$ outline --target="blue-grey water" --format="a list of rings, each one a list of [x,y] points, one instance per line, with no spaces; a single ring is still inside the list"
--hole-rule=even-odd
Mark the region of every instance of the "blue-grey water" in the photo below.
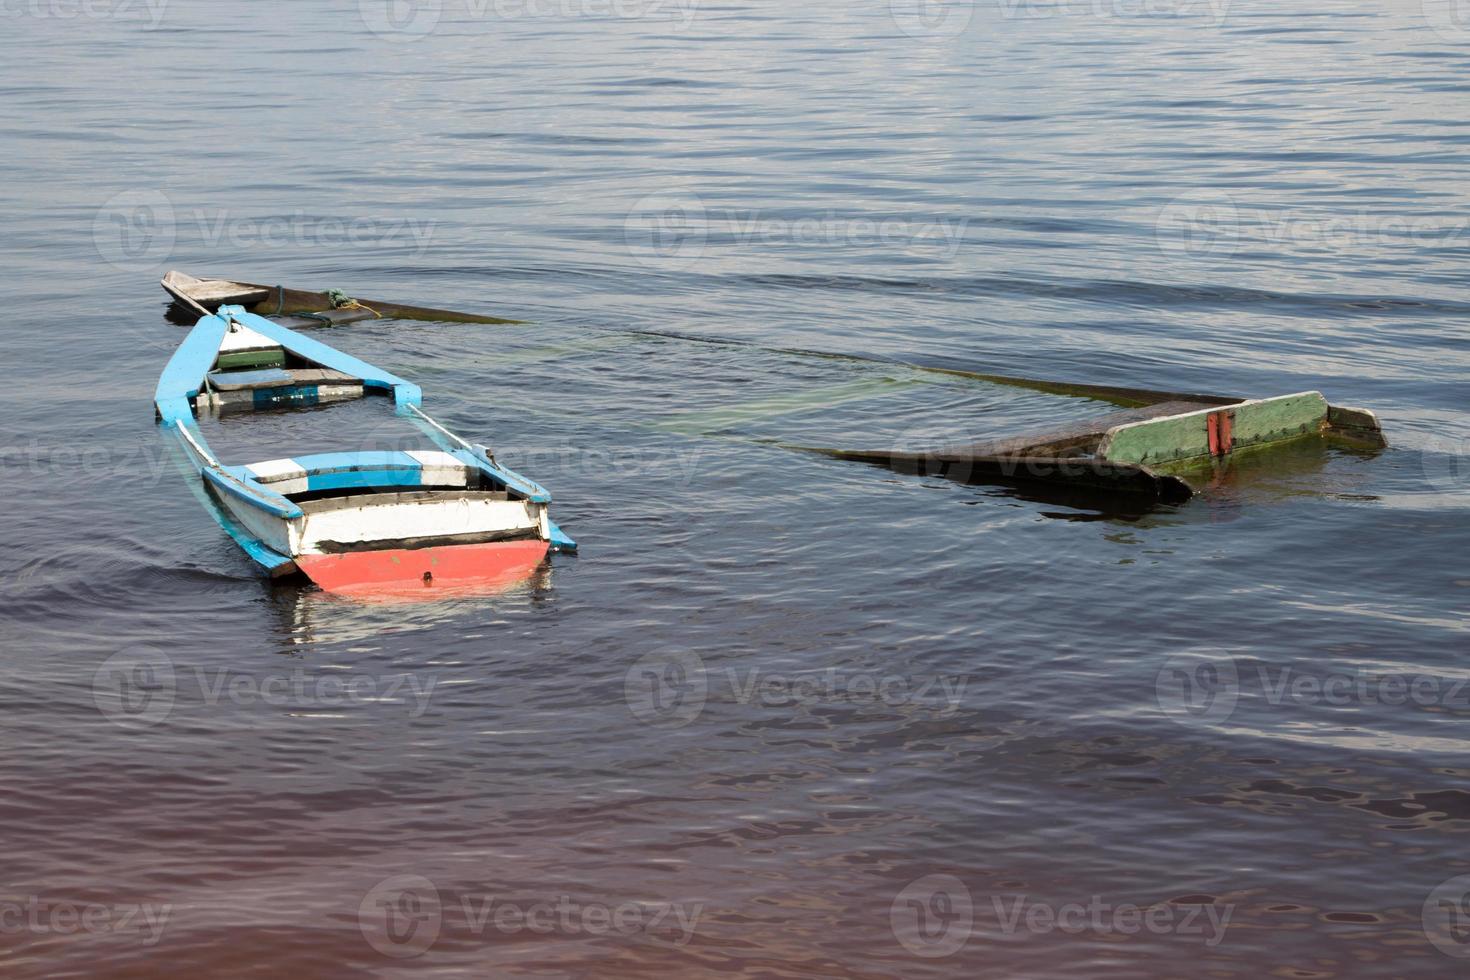
[[[0,73],[5,545],[0,663],[0,974],[6,977],[1461,977],[1470,961],[1470,441],[1470,10],[1452,0],[1014,0],[779,3],[774,0],[496,0],[283,2],[18,0],[7,4]],[[155,281],[167,268],[499,314],[529,322],[499,327],[372,321],[331,332],[328,341],[425,386],[426,406],[553,491],[555,517],[582,545],[504,593],[435,603],[367,604],[261,580],[201,507],[152,420],[151,389],[184,332]],[[1099,405],[927,371],[925,367],[1255,396],[1310,390],[1379,412],[1392,446],[1377,455],[1306,443],[1244,462],[1190,504],[1140,513],[839,463],[786,445],[900,445],[996,435],[1105,410]],[[381,401],[211,424],[210,437],[233,463],[393,438]]]

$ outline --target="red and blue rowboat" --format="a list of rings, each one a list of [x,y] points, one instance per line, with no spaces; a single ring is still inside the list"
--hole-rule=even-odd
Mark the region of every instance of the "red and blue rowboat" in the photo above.
[[[204,498],[215,519],[265,574],[275,577],[302,572],[324,590],[366,597],[494,589],[529,576],[550,551],[575,551],[576,545],[549,517],[550,493],[497,463],[488,449],[457,436],[424,413],[420,387],[239,306],[225,305],[199,320],[164,369],[155,394],[156,414],[167,432],[176,437],[200,479]],[[315,405],[365,395],[391,396],[396,414],[423,431],[436,450],[332,452],[227,466],[213,454],[199,428],[196,413]]]

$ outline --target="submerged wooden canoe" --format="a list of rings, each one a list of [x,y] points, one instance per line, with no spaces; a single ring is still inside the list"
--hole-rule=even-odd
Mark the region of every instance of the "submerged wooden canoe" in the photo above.
[[[196,488],[217,521],[263,572],[273,577],[302,571],[325,590],[368,597],[492,588],[531,573],[550,550],[574,551],[575,545],[549,517],[550,493],[497,463],[489,451],[450,432],[423,412],[420,387],[237,305],[225,304],[199,320],[163,370],[155,395],[155,411],[164,428],[175,436],[200,480]],[[396,413],[439,448],[433,450],[330,452],[227,466],[214,455],[199,429],[195,413],[299,407],[374,394],[391,397]]]
[[[210,315],[222,305],[240,305],[253,314],[269,317],[289,327],[310,326],[314,324],[344,324],[377,317],[461,323],[512,324],[520,321],[482,315],[368,299],[354,299],[336,290],[314,291],[220,279],[200,279],[179,271],[169,271],[160,283],[179,306],[193,317]]]
[[[940,476],[972,483],[1033,485],[1121,494],[1163,503],[1188,501],[1195,491],[1189,477],[1231,460],[1237,454],[1302,438],[1326,438],[1372,449],[1387,445],[1379,421],[1370,410],[1330,405],[1319,392],[1311,391],[1263,399],[1184,394],[1143,389],[1058,383],[975,374],[987,380],[1062,394],[1096,398],[1122,406],[1118,411],[1056,429],[979,442],[931,449],[813,449],[835,458],[872,463],[914,474]]]

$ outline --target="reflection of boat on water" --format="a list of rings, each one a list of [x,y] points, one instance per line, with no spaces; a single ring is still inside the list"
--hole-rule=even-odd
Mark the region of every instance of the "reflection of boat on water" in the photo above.
[[[988,486],[987,493],[1065,509],[1040,511],[1045,517],[1074,522],[1124,522],[1142,527],[1196,522],[1229,523],[1253,511],[1304,500],[1370,501],[1380,499],[1366,490],[1372,484],[1367,462],[1379,454],[1377,447],[1332,439],[1304,438],[1279,443],[1209,466],[1186,471],[1196,503],[1187,508],[1161,508],[1144,496],[1133,494],[1099,495],[1095,490],[1030,483]]]
[[[263,572],[275,577],[302,572],[324,589],[345,595],[400,599],[427,591],[452,594],[502,588],[530,576],[550,550],[573,551],[576,544],[549,518],[550,495],[540,486],[499,465],[488,450],[450,432],[423,412],[419,387],[242,308],[228,305],[200,319],[165,368],[154,400],[161,423],[175,435],[196,472],[216,520]],[[439,448],[433,450],[332,452],[273,459],[238,466],[221,463],[198,429],[195,413],[310,406],[377,393],[392,396],[398,414],[414,424]]]
[[[555,573],[552,560],[544,559],[519,578],[462,589],[417,588],[410,582],[403,589],[348,596],[312,588],[278,586],[265,591],[264,602],[273,612],[273,632],[283,645],[294,647],[322,644],[377,647],[385,630],[401,636],[420,630],[436,630],[448,623],[463,622],[466,616],[485,617],[487,608],[497,616],[544,602]]]

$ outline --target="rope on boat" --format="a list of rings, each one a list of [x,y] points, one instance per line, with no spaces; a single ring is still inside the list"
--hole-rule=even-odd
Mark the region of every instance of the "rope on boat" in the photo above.
[[[327,289],[325,294],[333,309],[363,309],[373,314],[375,318],[384,318],[381,313],[351,297],[345,291],[338,289]],[[330,326],[335,325],[335,321],[320,313],[302,312],[294,315],[318,321]],[[273,316],[281,316],[284,312],[284,286],[279,284],[275,287],[277,294],[277,308]]]
[[[344,291],[337,289],[328,289],[326,294],[334,309],[363,309],[372,313],[377,318],[382,318],[382,314],[347,295]]]
[[[410,404],[407,408],[430,426],[462,447],[471,451],[483,451],[487,458],[494,462],[494,453],[489,447],[473,444],[449,430],[425,413],[417,406]]]

